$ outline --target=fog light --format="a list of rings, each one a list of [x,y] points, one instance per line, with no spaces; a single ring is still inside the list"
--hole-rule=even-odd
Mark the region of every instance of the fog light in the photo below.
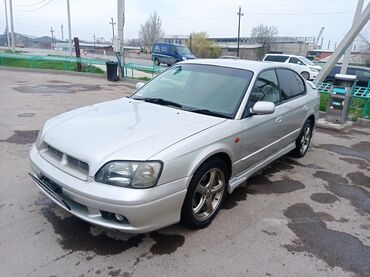
[[[114,214],[115,219],[119,222],[127,221],[126,220],[126,219],[123,215],[119,214]]]

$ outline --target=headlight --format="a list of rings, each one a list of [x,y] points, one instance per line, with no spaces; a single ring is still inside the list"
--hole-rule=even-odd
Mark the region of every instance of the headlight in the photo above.
[[[162,168],[162,162],[156,161],[141,162],[127,161],[113,161],[106,164],[98,171],[95,177],[95,181],[111,185],[123,187],[142,188],[148,188],[154,186],[157,182],[159,178]]]
[[[39,131],[35,142],[36,148],[39,149],[42,143],[42,138],[41,140],[43,130],[43,126]]]
[[[182,57],[182,60],[185,61],[188,59],[186,57]]]

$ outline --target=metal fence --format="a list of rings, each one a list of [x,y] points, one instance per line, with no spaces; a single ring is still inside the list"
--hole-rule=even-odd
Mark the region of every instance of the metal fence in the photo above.
[[[351,105],[350,110],[350,114],[354,120],[359,117],[368,118],[370,117],[370,81],[368,87],[361,87],[355,85],[353,89]],[[318,83],[316,84],[318,91],[322,94],[321,101],[321,110],[324,110],[326,107],[327,98],[329,93],[331,92],[332,84],[328,83]]]

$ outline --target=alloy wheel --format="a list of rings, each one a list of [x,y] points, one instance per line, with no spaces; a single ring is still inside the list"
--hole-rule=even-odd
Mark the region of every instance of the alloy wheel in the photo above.
[[[192,203],[192,209],[194,217],[199,221],[203,221],[209,218],[213,214],[220,204],[222,200],[224,192],[225,182],[225,178],[224,174],[221,170],[217,168],[213,168],[206,172],[203,176],[198,183],[193,196]]]

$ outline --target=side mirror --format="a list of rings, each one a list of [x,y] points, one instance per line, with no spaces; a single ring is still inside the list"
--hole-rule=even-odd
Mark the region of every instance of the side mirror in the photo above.
[[[138,82],[136,85],[136,90],[138,90],[144,86],[146,84],[142,82]]]
[[[275,112],[275,105],[273,102],[261,101],[257,101],[251,109],[251,113],[257,115],[264,115],[271,114]]]

